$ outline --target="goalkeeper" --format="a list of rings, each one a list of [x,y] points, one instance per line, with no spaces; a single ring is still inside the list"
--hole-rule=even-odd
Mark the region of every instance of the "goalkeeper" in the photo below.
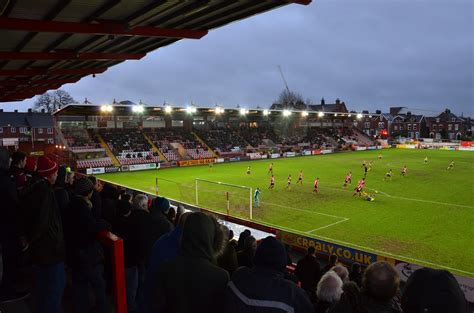
[[[260,196],[261,192],[260,188],[257,187],[254,193],[254,207],[258,208],[260,203]]]

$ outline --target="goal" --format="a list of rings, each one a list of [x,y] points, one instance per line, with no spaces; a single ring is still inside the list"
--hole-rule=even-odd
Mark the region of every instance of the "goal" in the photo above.
[[[247,186],[241,186],[215,181],[196,178],[195,181],[195,201],[198,206],[211,210],[246,219],[252,219],[252,188]]]

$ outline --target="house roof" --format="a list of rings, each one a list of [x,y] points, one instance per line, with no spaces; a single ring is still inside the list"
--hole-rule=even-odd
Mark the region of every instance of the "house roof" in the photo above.
[[[109,68],[126,60],[137,60],[143,58],[147,53],[176,42],[182,39],[199,39],[207,35],[208,31],[239,20],[292,3],[309,4],[312,0],[258,0],[225,1],[211,0],[177,1],[139,0],[131,1],[109,0],[46,1],[30,0],[0,1],[0,102],[24,100],[47,91],[60,88],[63,84],[78,82],[83,76],[101,74]]]
[[[0,112],[0,127],[29,127],[26,117],[25,113],[9,112]]]

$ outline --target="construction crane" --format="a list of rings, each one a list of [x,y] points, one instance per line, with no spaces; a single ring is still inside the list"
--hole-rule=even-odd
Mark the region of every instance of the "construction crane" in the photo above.
[[[278,67],[280,73],[286,89],[289,94],[291,93],[285,78],[281,68],[279,64]]]

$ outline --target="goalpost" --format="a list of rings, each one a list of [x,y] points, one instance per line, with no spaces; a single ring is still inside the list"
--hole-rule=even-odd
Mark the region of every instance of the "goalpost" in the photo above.
[[[225,211],[229,215],[246,218],[252,220],[253,217],[252,188],[247,186],[243,186],[196,178],[195,181],[195,199],[196,205],[216,211]]]

